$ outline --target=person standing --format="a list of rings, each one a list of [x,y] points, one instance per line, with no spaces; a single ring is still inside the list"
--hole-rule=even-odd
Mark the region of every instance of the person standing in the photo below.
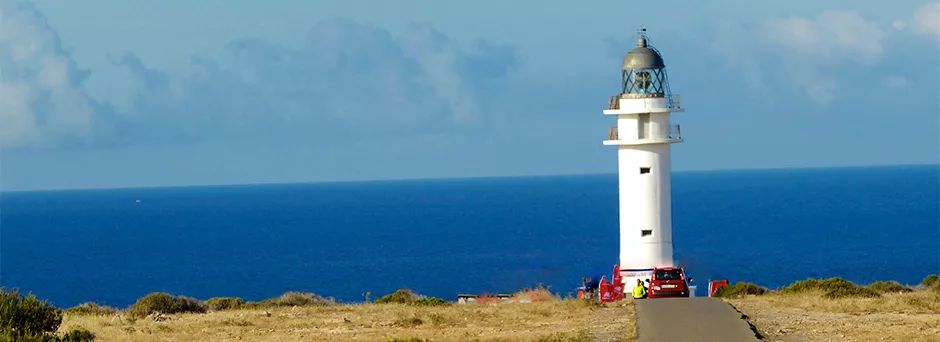
[[[633,289],[633,298],[636,299],[643,299],[647,297],[647,291],[642,280],[638,279],[637,278],[637,283],[635,287]]]

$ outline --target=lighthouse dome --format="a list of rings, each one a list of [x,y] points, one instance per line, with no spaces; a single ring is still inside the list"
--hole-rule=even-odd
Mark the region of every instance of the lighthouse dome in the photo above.
[[[654,49],[647,46],[647,42],[645,37],[641,37],[638,42],[637,47],[628,52],[623,61],[623,70],[654,69],[660,69],[665,67],[664,62],[660,54]]]

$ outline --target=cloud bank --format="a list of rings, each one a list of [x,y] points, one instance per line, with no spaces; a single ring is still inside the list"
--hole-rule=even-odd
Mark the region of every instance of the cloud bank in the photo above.
[[[917,32],[932,35],[937,39],[940,40],[940,2],[932,2],[934,3],[929,3],[917,9],[913,16],[913,27]]]
[[[480,101],[486,94],[499,91],[518,64],[514,47],[481,40],[464,47],[430,25],[415,25],[398,37],[387,30],[344,19],[323,20],[312,27],[304,40],[286,46],[255,38],[237,39],[226,44],[221,58],[213,59],[197,56],[190,58],[197,71],[180,76],[153,68],[129,51],[110,58],[114,66],[127,69],[138,86],[130,107],[117,110],[109,104],[97,102],[89,97],[81,84],[87,73],[79,69],[69,53],[63,49],[56,33],[33,6],[17,2],[0,0],[0,121],[0,148],[53,146],[66,141],[88,144],[132,144],[138,142],[186,142],[198,140],[296,139],[327,144],[352,138],[426,134],[444,131],[460,132],[486,124],[487,116]]]
[[[49,25],[43,15],[30,4],[11,1],[0,1],[0,124],[0,147],[10,147],[51,145],[64,141],[88,142],[91,136],[96,104],[81,88],[86,73],[78,68],[68,52],[64,50],[57,34]]]

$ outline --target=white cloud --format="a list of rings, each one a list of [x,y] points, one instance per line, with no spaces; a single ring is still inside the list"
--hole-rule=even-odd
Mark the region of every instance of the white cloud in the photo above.
[[[874,22],[867,20],[855,11],[822,11],[815,16],[803,17],[798,16],[772,19],[764,23],[752,38],[763,43],[749,47],[752,60],[772,61],[773,67],[763,66],[768,73],[775,74],[776,78],[788,81],[790,85],[818,104],[828,104],[838,97],[840,87],[836,69],[852,67],[870,67],[879,61],[884,53],[883,42],[886,35],[885,30]]]
[[[70,55],[62,48],[57,35],[47,23],[44,17],[30,4],[9,0],[0,0],[0,124],[0,147],[47,145],[63,139],[86,141],[90,137],[94,112],[92,108],[93,104],[81,87],[82,72],[77,69]]]
[[[320,143],[359,137],[441,131],[481,121],[481,94],[501,90],[500,86],[517,62],[514,48],[482,42],[466,48],[429,26],[419,26],[398,36],[384,29],[343,19],[326,20],[315,24],[305,39],[297,44],[279,44],[260,39],[238,39],[227,44],[218,59],[192,58],[199,72],[191,74],[172,74],[148,67],[131,52],[112,60],[114,64],[129,71],[138,88],[128,104],[122,104],[118,113],[111,104],[96,101],[87,94],[82,83],[87,74],[78,67],[42,14],[30,4],[13,0],[0,0],[0,148],[29,147],[79,143],[123,144],[150,140],[173,141],[192,139],[240,139],[263,137],[308,139]]]
[[[879,58],[882,53],[882,40],[885,36],[884,31],[874,23],[866,20],[857,13],[852,11],[823,11],[814,18],[794,17],[770,20],[765,26],[764,30],[766,37],[772,42],[791,50],[804,57],[824,62],[834,62],[842,60],[852,60],[864,63],[871,63]]]
[[[884,86],[888,88],[905,88],[910,85],[910,81],[906,78],[901,76],[895,75],[892,75],[884,77],[883,82]]]
[[[901,20],[893,20],[891,24],[892,28],[899,31],[905,29],[907,25],[907,23]]]
[[[940,2],[934,2],[925,5],[917,9],[913,15],[912,26],[916,32],[932,35],[939,39],[940,39]]]
[[[113,61],[127,69],[145,86],[134,101],[134,116],[123,115],[127,120],[119,128],[127,134],[143,140],[164,139],[206,139],[223,138],[306,139],[321,143],[339,140],[376,139],[382,136],[432,134],[473,127],[473,123],[485,121],[480,110],[482,94],[498,90],[517,61],[512,47],[495,46],[484,43],[469,48],[461,46],[442,33],[428,26],[417,26],[398,36],[384,29],[344,19],[332,19],[317,23],[299,45],[278,44],[259,39],[241,39],[230,42],[218,59],[194,58],[193,62],[201,70],[191,75],[173,75],[151,68],[131,53]]]

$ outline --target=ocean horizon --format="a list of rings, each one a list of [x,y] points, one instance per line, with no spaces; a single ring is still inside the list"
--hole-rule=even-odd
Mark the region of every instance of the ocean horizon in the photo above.
[[[617,259],[617,174],[532,176],[100,189],[5,191],[0,198],[0,286],[33,293],[62,308],[88,301],[124,307],[149,292],[162,291],[196,297],[237,296],[251,301],[272,297],[289,290],[307,291],[349,302],[361,301],[367,291],[374,297],[403,288],[451,300],[458,293],[503,293],[541,283],[562,294],[571,293],[583,277],[609,275]],[[891,279],[912,285],[928,274],[940,272],[940,165],[889,166],[673,172],[673,227],[675,259],[702,288],[707,279],[747,281],[774,288],[808,277],[838,276],[860,283]]]

